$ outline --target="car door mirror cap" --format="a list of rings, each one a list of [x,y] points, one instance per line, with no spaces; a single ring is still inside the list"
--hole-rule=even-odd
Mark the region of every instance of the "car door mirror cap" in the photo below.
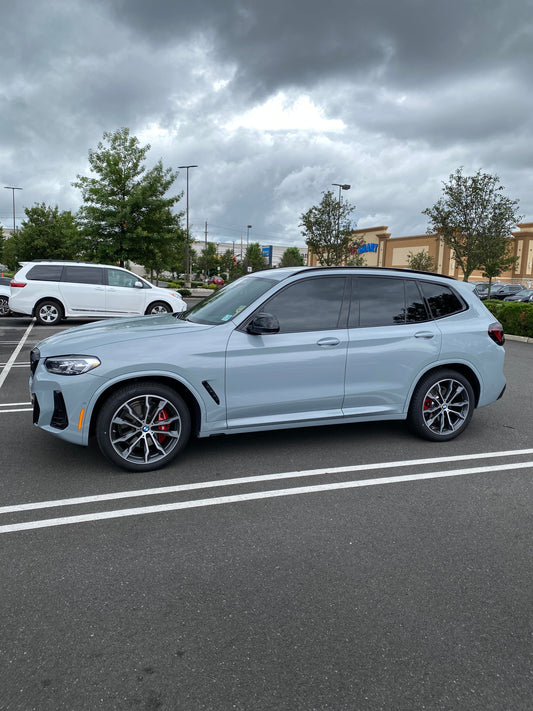
[[[248,325],[246,329],[249,334],[258,335],[278,333],[280,329],[279,321],[275,315],[264,312],[257,313]]]

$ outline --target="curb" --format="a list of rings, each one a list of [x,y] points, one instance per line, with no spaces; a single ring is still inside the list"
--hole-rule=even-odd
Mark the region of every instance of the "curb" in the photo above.
[[[533,338],[514,335],[510,335],[506,333],[505,334],[505,339],[508,340],[512,340],[527,343],[533,343]]]

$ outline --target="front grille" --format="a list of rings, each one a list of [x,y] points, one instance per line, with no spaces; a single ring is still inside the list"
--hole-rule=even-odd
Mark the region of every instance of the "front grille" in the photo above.
[[[31,350],[30,355],[30,366],[32,375],[35,373],[38,363],[40,359],[40,353],[39,349],[35,347]]]
[[[68,418],[65,404],[63,396],[60,391],[54,391],[54,411],[50,422],[50,426],[59,429],[66,429],[68,426]]]

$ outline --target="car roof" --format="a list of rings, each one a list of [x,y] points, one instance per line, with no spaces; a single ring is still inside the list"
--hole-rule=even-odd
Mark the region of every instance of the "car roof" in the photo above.
[[[439,273],[416,270],[405,268],[384,267],[370,266],[323,266],[307,267],[286,267],[260,270],[252,273],[247,276],[266,277],[281,281],[297,274],[310,273],[326,273],[341,272],[356,275],[368,274],[375,275],[381,275],[385,274],[394,275],[422,275],[426,277],[450,280],[457,283],[465,283],[459,281],[453,277]]]
[[[20,266],[25,267],[29,265],[43,264],[58,265],[70,266],[74,265],[79,266],[85,266],[120,269],[129,272],[130,270],[115,264],[106,264],[72,260],[64,260],[42,259],[37,259],[35,260],[19,262]]]

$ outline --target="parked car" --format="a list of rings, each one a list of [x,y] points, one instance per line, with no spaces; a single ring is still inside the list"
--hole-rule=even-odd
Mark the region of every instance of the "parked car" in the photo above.
[[[510,296],[505,297],[503,301],[507,301],[528,302],[533,301],[533,289],[527,289],[525,288],[521,290]]]
[[[213,276],[208,279],[208,284],[213,284],[221,286],[225,283],[223,278],[219,276]]]
[[[507,296],[511,296],[525,288],[520,284],[505,284],[503,285],[493,285],[490,292],[490,299],[504,300]]]
[[[86,318],[125,317],[145,314],[150,315],[166,312],[181,312],[186,310],[187,306],[178,292],[154,286],[134,273],[120,267],[90,263],[48,260],[44,261],[23,262],[11,282],[10,308],[18,313],[34,316],[41,325],[54,325],[64,318],[71,317]]]
[[[6,277],[0,277],[0,316],[7,316],[10,312],[9,302],[10,294],[10,279]]]
[[[31,388],[34,424],[70,442],[87,445],[93,433],[102,452],[112,462],[130,471],[149,471],[167,464],[181,451],[192,433],[199,437],[295,427],[383,420],[407,420],[412,431],[429,440],[441,442],[456,438],[467,426],[475,409],[501,398],[505,387],[503,329],[466,283],[441,275],[387,268],[293,268],[253,272],[231,283],[184,313],[117,320],[80,326],[41,341],[31,352]]]

